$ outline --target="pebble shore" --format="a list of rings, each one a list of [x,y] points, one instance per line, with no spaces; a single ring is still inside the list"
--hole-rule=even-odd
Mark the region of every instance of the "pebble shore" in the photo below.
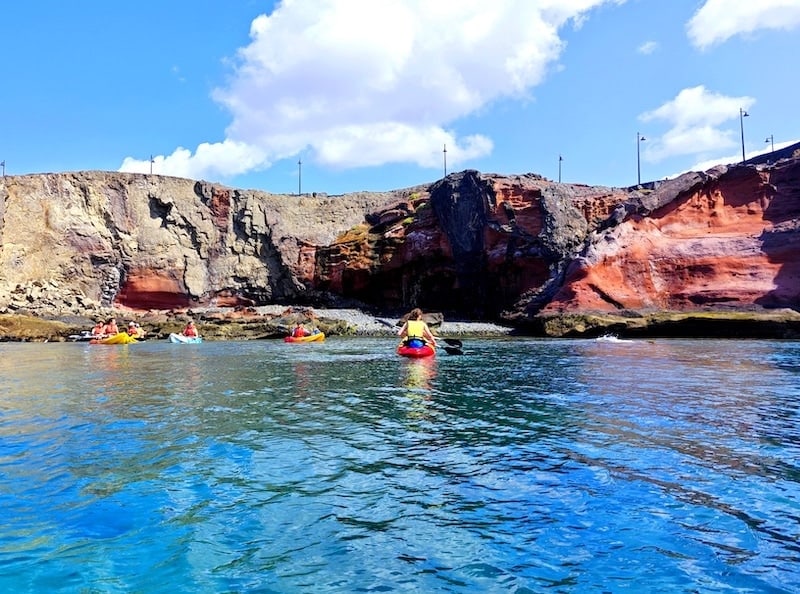
[[[370,336],[395,336],[399,328],[396,318],[374,316],[357,309],[333,309],[313,308],[314,313],[317,317],[343,321],[355,327],[357,335]],[[482,322],[455,321],[445,320],[440,326],[434,329],[434,334],[445,336],[502,336],[512,334],[513,328],[506,326]],[[269,305],[255,308],[258,313],[264,315],[279,315],[287,308],[284,306]]]

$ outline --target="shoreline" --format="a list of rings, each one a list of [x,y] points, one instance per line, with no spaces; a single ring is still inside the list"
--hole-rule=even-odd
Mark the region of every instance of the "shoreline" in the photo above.
[[[266,305],[249,307],[208,307],[167,310],[92,309],[83,315],[24,310],[0,313],[0,342],[64,342],[73,340],[83,332],[91,329],[96,320],[116,317],[121,328],[130,321],[139,323],[150,340],[167,339],[170,333],[179,333],[191,318],[199,325],[201,335],[208,340],[244,340],[277,339],[287,336],[297,322],[315,325],[328,336],[366,336],[383,337],[396,336],[402,318],[381,313],[374,314],[355,308],[322,308],[286,305]],[[538,316],[512,324],[457,319],[447,320],[439,313],[427,313],[426,319],[434,334],[441,337],[498,337],[521,336],[544,338],[595,338],[606,335],[628,338],[655,338],[800,339],[800,312],[786,308],[771,310],[721,310],[628,312],[624,314],[604,312],[562,313]]]
[[[347,322],[356,328],[355,335],[368,336],[396,336],[400,326],[397,318],[385,316],[375,316],[356,309],[312,308],[317,318],[330,319]],[[515,328],[488,322],[450,321],[446,319],[440,324],[431,326],[435,335],[476,336],[502,336],[509,335],[515,332]],[[271,308],[274,306],[265,306]]]
[[[301,321],[316,326],[328,336],[396,337],[400,326],[398,317],[370,314],[356,308],[322,308],[299,306],[267,305],[243,308],[215,307],[190,308],[178,310],[157,310],[141,311],[113,309],[89,312],[85,315],[38,315],[31,312],[0,313],[0,342],[75,342],[82,333],[91,329],[97,319],[116,318],[120,328],[126,327],[129,320],[139,323],[146,332],[146,340],[166,340],[170,333],[179,333],[190,318],[195,321],[204,339],[211,341],[277,339],[287,336],[296,323]],[[518,332],[515,327],[492,323],[442,319],[440,323],[430,323],[436,337],[495,337],[508,336]]]

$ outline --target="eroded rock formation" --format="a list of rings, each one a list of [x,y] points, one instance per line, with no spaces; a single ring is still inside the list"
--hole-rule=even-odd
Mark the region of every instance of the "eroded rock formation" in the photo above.
[[[101,172],[8,176],[0,184],[0,306],[15,309],[60,309],[77,312],[91,306],[124,306],[137,309],[162,309],[195,305],[232,305],[303,300],[313,287],[316,247],[332,243],[336,237],[363,222],[365,213],[375,211],[401,199],[393,193],[356,194],[345,197],[286,196],[232,189],[208,183],[170,177]]]
[[[704,174],[690,174],[664,185],[643,200],[625,203],[626,213],[608,227],[593,233],[579,257],[571,262],[561,287],[544,309],[557,312],[581,310],[608,311],[632,310],[639,311],[683,311],[701,308],[751,309],[755,307],[800,309],[800,167],[796,161],[784,161],[773,167],[759,169],[752,167],[717,168]]]
[[[97,172],[12,176],[0,180],[0,311],[59,311],[72,314],[113,305],[141,309],[272,304],[276,303],[362,305],[389,311],[417,306],[475,319],[503,319],[523,324],[540,317],[586,312],[639,313],[658,311],[741,310],[800,307],[800,160],[794,158],[772,165],[721,167],[702,173],[690,173],[652,188],[623,189],[555,183],[533,174],[506,176],[463,171],[429,185],[383,193],[360,193],[341,196],[294,196],[233,189],[216,184],[160,176]]]

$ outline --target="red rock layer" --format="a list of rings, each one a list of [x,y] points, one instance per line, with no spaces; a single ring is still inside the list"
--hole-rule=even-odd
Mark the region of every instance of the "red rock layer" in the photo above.
[[[770,171],[751,168],[734,168],[696,190],[676,198],[647,216],[635,215],[604,234],[583,257],[575,261],[569,269],[561,289],[546,308],[544,312],[638,310],[692,310],[709,307],[747,309],[755,307],[789,307],[798,305],[800,293],[800,235],[796,226],[800,216],[800,196],[796,168],[787,166]]]
[[[132,309],[180,309],[190,305],[191,301],[183,284],[180,280],[169,275],[161,270],[138,269],[129,273],[116,298],[116,303]]]

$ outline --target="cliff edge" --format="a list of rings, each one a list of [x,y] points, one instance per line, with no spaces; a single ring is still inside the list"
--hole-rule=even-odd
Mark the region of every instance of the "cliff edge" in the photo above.
[[[382,193],[356,193],[344,195],[278,195],[198,181],[154,175],[95,172],[10,176],[0,179],[0,313],[28,312],[37,315],[88,315],[111,308],[142,310],[299,304],[400,312],[414,306],[444,312],[451,318],[502,321],[536,332],[567,334],[591,318],[634,320],[669,314],[785,312],[788,320],[800,306],[800,161],[796,156],[770,164],[732,166],[692,173],[650,187],[616,188],[556,183],[534,174],[501,175],[465,170],[428,185]],[[582,318],[568,330],[553,330],[552,320]],[[590,323],[592,329],[608,328],[607,322]]]

